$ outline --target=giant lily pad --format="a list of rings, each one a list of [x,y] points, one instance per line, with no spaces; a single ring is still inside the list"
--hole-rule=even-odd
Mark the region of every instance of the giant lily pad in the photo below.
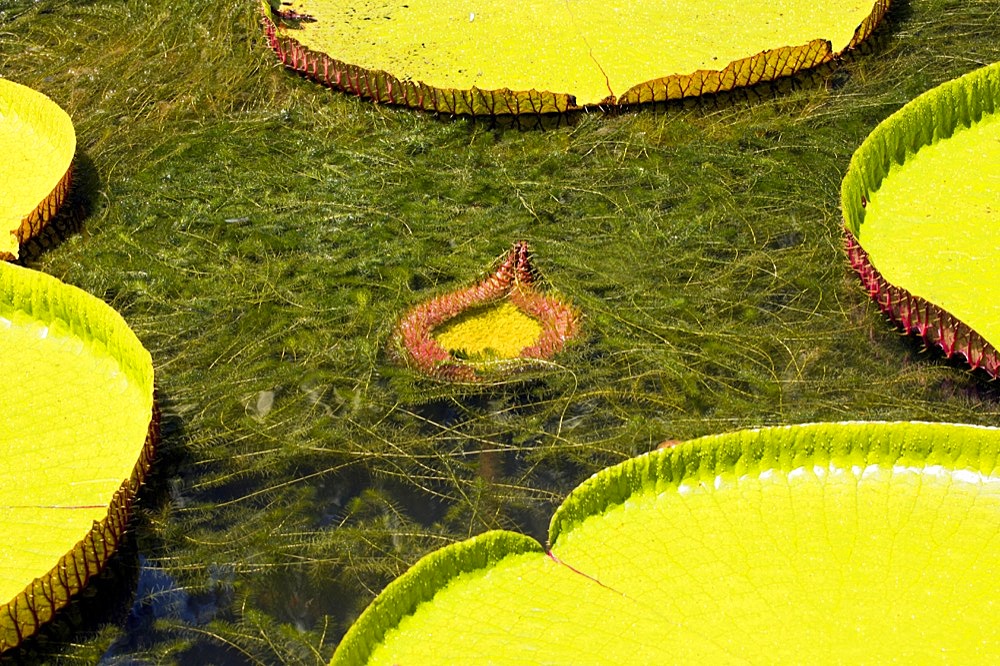
[[[893,320],[941,348],[947,355],[960,354],[974,368],[981,366],[995,378],[1000,372],[1000,201],[1000,70],[1000,62],[944,84],[916,98],[880,124],[855,152],[841,190],[849,257],[871,295]]]
[[[870,663],[939,661],[942,657],[990,663],[1000,658],[1000,550],[996,546],[1000,533],[1000,430],[973,426],[918,423],[841,423],[771,428],[707,437],[647,454],[600,472],[573,491],[551,519],[548,550],[530,538],[506,531],[491,532],[430,554],[382,592],[347,633],[331,661],[334,665],[498,663],[511,664],[801,663]]]
[[[15,646],[38,629],[103,567],[122,537],[128,510],[151,459],[157,424],[153,392],[153,370],[150,356],[119,315],[98,299],[45,274],[0,262],[0,419],[0,615],[0,651]]]
[[[4,155],[0,163],[0,259],[17,258],[20,243],[37,234],[52,217],[68,191],[75,148],[75,132],[70,118],[62,109],[43,94],[5,79],[0,79],[0,154]]]
[[[287,66],[330,86],[379,101],[456,114],[504,114],[561,112],[580,107],[628,105],[714,93],[788,76],[830,60],[869,36],[886,11],[890,0],[820,3],[811,0],[684,0],[680,2],[626,1],[523,2],[436,0],[355,1],[339,0],[292,0],[280,14],[268,10],[264,25],[272,47]]]

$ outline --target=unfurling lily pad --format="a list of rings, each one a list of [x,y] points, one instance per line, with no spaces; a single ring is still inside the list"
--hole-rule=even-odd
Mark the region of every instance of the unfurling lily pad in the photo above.
[[[265,3],[265,28],[271,46],[285,65],[326,85],[386,103],[406,105],[451,114],[492,115],[563,112],[584,107],[640,104],[715,93],[785,77],[828,61],[867,38],[888,9],[889,0],[823,3],[812,0],[683,0],[677,3],[654,0],[576,0],[572,2],[421,0],[369,1],[327,0],[296,0]],[[271,4],[284,7],[272,12]]]
[[[1000,370],[1000,200],[1000,62],[944,84],[916,98],[880,124],[855,152],[841,189],[848,255],[873,299],[898,324],[951,355],[961,355],[973,368],[982,367],[995,378]]]
[[[506,531],[492,531],[427,555],[375,599],[345,636],[330,663],[336,666],[407,664],[544,664],[560,665],[937,662],[945,655],[961,662],[995,663],[1000,657],[1000,550],[996,546],[1000,528],[1000,430],[973,426],[918,423],[838,423],[761,429],[708,437],[652,452],[600,472],[573,491],[551,519],[547,549],[532,538]]]
[[[55,213],[68,191],[76,143],[74,127],[68,115],[46,96],[22,85],[0,78],[0,154],[4,155],[0,162],[0,260],[17,259],[21,243],[38,234]]]
[[[151,357],[119,315],[103,302],[48,275],[0,262],[0,517],[0,652],[13,647],[32,634],[103,568],[122,537],[131,504],[149,466],[157,433]]]
[[[503,375],[550,358],[578,333],[580,316],[573,307],[559,297],[539,291],[537,274],[532,265],[527,243],[517,242],[494,274],[474,286],[437,297],[410,310],[397,325],[394,341],[404,361],[430,376],[447,380],[473,382],[492,376]]]

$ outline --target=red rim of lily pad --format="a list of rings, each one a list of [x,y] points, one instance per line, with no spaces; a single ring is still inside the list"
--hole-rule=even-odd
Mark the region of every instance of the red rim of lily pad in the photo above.
[[[959,354],[973,370],[982,368],[994,379],[1000,376],[1000,353],[977,332],[952,314],[903,288],[890,284],[872,263],[866,251],[861,247],[853,233],[845,227],[845,247],[849,260],[869,295],[894,324],[921,337],[928,348],[937,345],[947,357]]]
[[[548,359],[563,349],[566,343],[578,335],[580,326],[580,315],[570,304],[555,296],[538,291],[538,274],[532,264],[528,243],[521,241],[515,243],[495,273],[473,286],[436,297],[411,309],[397,325],[393,338],[405,362],[428,376],[448,381],[477,382],[491,376],[504,375]],[[470,309],[498,302],[506,298],[519,310],[539,323],[542,331],[534,344],[524,347],[516,357],[484,364],[458,358],[442,346],[433,335],[435,330]]]

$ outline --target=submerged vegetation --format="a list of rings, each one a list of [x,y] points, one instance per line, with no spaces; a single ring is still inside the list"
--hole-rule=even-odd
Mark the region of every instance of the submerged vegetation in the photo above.
[[[750,426],[844,419],[914,419],[1000,425],[996,385],[898,334],[859,285],[842,250],[839,186],[853,152],[877,123],[924,90],[1000,58],[1000,15],[993,0],[898,0],[860,52],[791,81],[703,100],[613,114],[583,113],[528,128],[385,107],[327,90],[284,70],[267,47],[256,2],[0,0],[0,74],[46,93],[72,116],[79,140],[74,191],[64,238],[24,247],[23,262],[101,297],[122,314],[153,356],[163,416],[161,447],[122,551],[99,583],[15,657],[32,661],[178,663],[196,653],[204,663],[326,663],[347,627],[375,594],[427,551],[489,529],[506,528],[543,538],[553,508],[589,474],[661,443]],[[583,343],[568,347],[537,376],[457,386],[432,382],[393,364],[387,351],[395,322],[418,302],[465,285],[516,239],[528,240],[549,283],[587,315]]]

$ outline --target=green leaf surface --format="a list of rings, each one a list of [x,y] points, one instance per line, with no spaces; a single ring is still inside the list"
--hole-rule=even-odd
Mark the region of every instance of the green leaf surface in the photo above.
[[[551,520],[549,553],[526,537],[493,531],[428,556],[383,592],[344,639],[332,664],[495,664],[770,663],[810,663],[836,656],[843,662],[911,661],[948,655],[960,661],[1000,658],[1000,612],[995,605],[1000,569],[1000,475],[997,470],[1000,430],[973,426],[906,422],[819,424],[751,430],[704,438],[635,458],[599,473],[573,491]]]

